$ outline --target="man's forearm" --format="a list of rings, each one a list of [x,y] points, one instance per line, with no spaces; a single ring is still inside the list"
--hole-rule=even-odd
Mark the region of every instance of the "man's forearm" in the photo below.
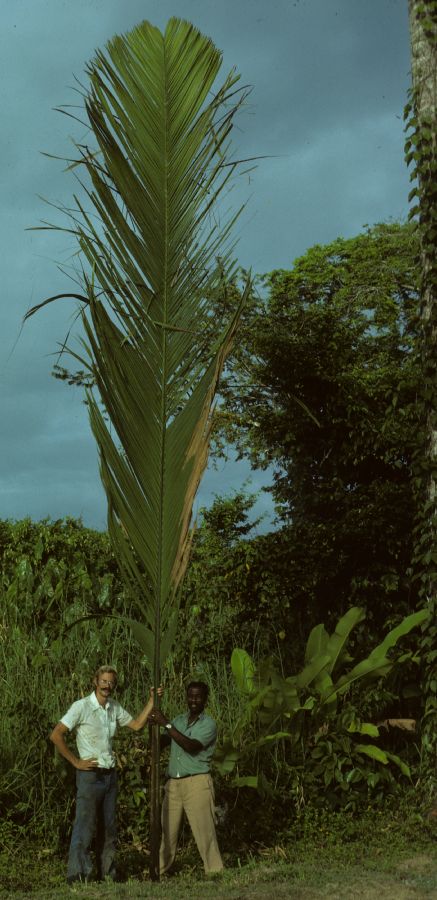
[[[197,755],[203,748],[202,744],[198,741],[188,737],[182,733],[172,725],[171,729],[168,729],[169,736],[186,752],[191,755]]]
[[[58,733],[55,729],[50,736],[50,738],[55,745],[59,753],[69,762],[76,768],[79,762],[79,758],[70,750],[66,743],[63,735]]]
[[[60,754],[77,769],[83,771],[88,771],[93,770],[98,767],[98,757],[83,759],[77,756],[70,750],[65,741],[65,736],[68,732],[68,730],[61,722],[55,727],[50,735],[50,738],[55,745]]]
[[[166,728],[169,736],[173,740],[187,752],[192,755],[196,755],[204,748],[200,741],[193,739],[182,733],[173,725],[163,712],[162,710],[155,708],[152,709],[150,718],[152,722]]]
[[[150,699],[140,714],[134,719],[129,723],[128,727],[135,731],[140,731],[145,725],[149,717],[151,711],[153,707],[153,701],[154,700]]]

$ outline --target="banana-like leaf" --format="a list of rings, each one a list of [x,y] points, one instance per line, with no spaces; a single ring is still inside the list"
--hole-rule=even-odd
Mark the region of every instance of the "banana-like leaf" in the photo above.
[[[339,678],[330,691],[323,698],[324,702],[328,702],[333,694],[343,694],[349,687],[352,683],[363,678],[376,678],[387,674],[393,666],[393,663],[385,657],[380,657],[373,659],[369,657],[359,663],[347,674]]]
[[[331,708],[330,712],[333,712],[338,698],[333,690],[334,683],[330,674],[324,669],[317,677],[314,682],[314,686],[320,695],[322,702],[326,702],[330,704]]]
[[[308,639],[305,652],[305,663],[309,663],[318,656],[326,652],[326,646],[329,639],[329,635],[322,623],[313,628]]]
[[[393,666],[395,660],[387,659],[386,652],[393,647],[401,637],[408,633],[414,628],[426,621],[429,615],[428,610],[422,610],[409,616],[405,617],[399,625],[388,633],[381,644],[372,651],[367,659],[361,661],[347,674],[339,678],[333,687],[324,698],[325,703],[335,694],[343,694],[352,683],[362,678],[373,678],[382,676],[387,674]]]
[[[382,643],[375,648],[370,654],[369,659],[381,656],[386,656],[388,650],[395,646],[398,640],[419,625],[423,624],[429,617],[429,610],[423,609],[404,618],[401,623],[387,634]]]
[[[244,694],[249,694],[253,693],[255,685],[254,681],[255,667],[253,660],[245,650],[240,648],[235,648],[232,653],[231,658],[231,667],[238,690]]]
[[[213,408],[220,375],[230,349],[249,284],[230,317],[222,322],[216,302],[224,285],[235,275],[236,265],[232,257],[231,229],[236,217],[215,201],[224,197],[238,163],[230,156],[230,136],[234,116],[245,96],[237,87],[238,76],[232,71],[217,89],[214,84],[221,65],[221,52],[190,23],[173,18],[163,34],[147,22],[110,41],[88,65],[90,87],[84,98],[90,129],[90,147],[80,146],[76,169],[85,175],[86,204],[75,197],[76,209],[69,213],[82,255],[81,313],[84,331],[82,356],[95,386],[87,395],[91,427],[99,449],[101,479],[108,499],[108,527],[114,550],[141,622],[131,620],[131,627],[149,660],[153,660],[154,678],[159,678],[161,658],[168,653],[175,633],[179,588],[186,569],[193,532],[191,526],[192,504],[207,461]]]
[[[299,674],[296,678],[296,683],[298,688],[301,689],[308,686],[311,682],[315,680],[322,670],[326,669],[330,662],[331,658],[327,653],[323,653],[318,657],[307,665]]]
[[[358,607],[351,607],[346,613],[338,622],[334,632],[330,637],[323,651],[331,656],[331,662],[328,668],[329,674],[333,672],[337,664],[343,655],[345,646],[352,630],[357,624],[365,619],[365,615],[364,610]]]
[[[388,755],[382,749],[375,745],[355,744],[354,750],[359,753],[362,753],[375,760],[385,765],[389,764],[388,763]]]
[[[389,760],[393,761],[400,769],[403,774],[408,777],[411,777],[411,772],[409,766],[397,755],[390,752],[386,751],[386,754]]]
[[[353,606],[339,621],[334,632],[330,637],[322,623],[314,627],[311,632],[306,646],[305,659],[307,665],[304,672],[313,670],[307,666],[316,667],[322,657],[328,659],[325,665],[320,668],[313,680],[314,686],[323,700],[333,707],[337,701],[337,697],[333,687],[332,674],[335,668],[344,658],[346,645],[352,628],[365,618],[364,610]]]

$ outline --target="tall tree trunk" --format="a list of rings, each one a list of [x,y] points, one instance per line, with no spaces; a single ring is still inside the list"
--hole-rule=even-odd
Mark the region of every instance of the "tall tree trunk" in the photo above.
[[[436,187],[436,154],[437,69],[437,0],[409,0],[409,10],[412,72],[413,102],[416,136],[416,170],[414,174],[418,179],[417,193],[419,200],[418,210],[421,236],[421,263],[422,271],[421,314],[424,342],[424,350],[433,362],[437,343],[436,282],[437,263],[435,258],[437,213],[435,203],[437,194]],[[430,406],[430,452],[436,453],[436,410]],[[436,492],[435,477],[429,485],[430,497],[434,502]]]
[[[437,229],[436,191],[437,181],[436,124],[437,90],[437,0],[409,0],[409,12],[412,68],[412,117],[408,123],[413,132],[407,142],[407,162],[414,162],[412,178],[416,178],[416,185],[410,196],[415,196],[419,199],[414,211],[418,216],[421,250],[420,337],[420,352],[422,360],[423,388],[420,400],[422,408],[423,436],[417,459],[415,478],[419,498],[416,549],[416,567],[421,579],[421,592],[423,600],[430,608],[429,624],[423,635],[422,648],[425,665],[425,709],[422,726],[422,762],[424,779],[433,791],[435,784],[437,716],[436,686],[437,670],[434,654],[437,631],[435,624],[437,607],[437,333],[437,261],[436,257]]]
[[[160,730],[158,725],[151,725],[150,730],[151,760],[150,795],[150,852],[149,873],[152,881],[159,881],[159,858],[161,831],[160,816]]]

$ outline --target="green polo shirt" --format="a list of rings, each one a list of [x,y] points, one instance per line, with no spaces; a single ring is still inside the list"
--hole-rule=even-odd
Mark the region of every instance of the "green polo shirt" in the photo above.
[[[171,744],[169,764],[167,770],[167,775],[172,778],[178,778],[189,775],[209,773],[210,769],[210,762],[214,752],[217,734],[216,723],[212,718],[203,712],[190,726],[188,722],[188,712],[178,716],[172,720],[172,725],[181,733],[201,743],[204,748],[194,755],[189,754],[172,739]]]

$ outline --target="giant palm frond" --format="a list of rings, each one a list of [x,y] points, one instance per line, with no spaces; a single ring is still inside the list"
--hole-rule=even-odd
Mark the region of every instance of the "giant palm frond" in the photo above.
[[[239,308],[226,324],[216,320],[213,298],[234,272],[229,235],[235,216],[220,218],[216,201],[225,191],[237,164],[229,159],[229,139],[233,117],[245,94],[235,88],[238,77],[231,71],[220,88],[212,93],[222,56],[212,43],[189,23],[172,18],[163,34],[145,21],[126,35],[113,38],[88,66],[90,88],[85,94],[86,112],[97,146],[91,149],[82,145],[79,163],[91,179],[86,189],[92,215],[78,199],[71,226],[90,271],[82,267],[84,346],[83,360],[91,372],[99,394],[88,393],[91,426],[99,448],[101,476],[108,500],[108,524],[115,552],[142,620],[134,627],[149,659],[154,661],[154,677],[159,678],[160,659],[169,649],[174,634],[178,587],[187,566],[191,536],[190,522],[194,497],[207,460],[212,408],[220,374],[237,325]]]
[[[232,71],[218,90],[212,92],[222,57],[212,43],[188,23],[172,18],[163,34],[145,21],[125,36],[113,38],[89,65],[90,88],[85,93],[85,108],[96,146],[79,146],[81,156],[72,166],[83,167],[89,176],[85,203],[76,198],[77,210],[68,212],[72,221],[66,230],[76,235],[82,255],[80,302],[84,332],[82,361],[90,372],[98,393],[88,391],[90,422],[99,450],[101,475],[108,502],[108,523],[113,546],[134,602],[131,626],[153,664],[154,684],[159,684],[161,658],[170,648],[175,632],[178,588],[187,566],[191,537],[190,524],[194,497],[207,461],[212,409],[220,374],[231,345],[239,315],[239,307],[224,325],[216,316],[213,298],[234,272],[229,241],[232,216],[220,225],[216,202],[226,189],[236,164],[228,160],[232,119],[243,98],[236,89],[237,76]],[[151,806],[151,877],[159,879],[159,732],[155,726],[152,744]]]

